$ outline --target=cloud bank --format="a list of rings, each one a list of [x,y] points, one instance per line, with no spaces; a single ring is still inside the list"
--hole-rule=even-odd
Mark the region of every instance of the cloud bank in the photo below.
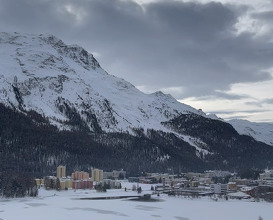
[[[176,1],[157,1],[145,4],[140,4],[127,0],[57,0],[0,0],[0,30],[5,31],[12,31],[34,33],[51,33],[69,43],[77,43],[98,55],[98,59],[102,66],[110,73],[126,79],[144,91],[153,91],[161,89],[165,92],[169,92],[177,99],[212,97],[216,99],[241,100],[245,98],[246,94],[230,94],[226,93],[236,83],[272,82],[273,52],[272,36],[273,28],[272,24],[273,10],[261,11],[253,11],[253,7],[247,5],[233,4],[224,4],[220,2],[211,2],[201,3],[197,1],[190,2]],[[247,14],[251,26],[262,27],[256,31],[238,30],[238,24]],[[268,97],[268,104],[272,104],[272,97]]]

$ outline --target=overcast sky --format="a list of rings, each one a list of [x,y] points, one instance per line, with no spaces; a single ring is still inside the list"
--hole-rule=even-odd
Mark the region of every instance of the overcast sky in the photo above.
[[[62,39],[65,43],[81,45],[95,56],[105,70],[109,73],[125,79],[144,92],[149,93],[159,90],[170,94],[180,101],[209,113],[214,113],[226,119],[236,118],[247,119],[253,121],[273,122],[273,0],[217,0],[213,2],[206,0],[185,1],[177,0],[82,0],[0,0],[0,31],[13,31],[38,34],[43,33],[50,33]]]

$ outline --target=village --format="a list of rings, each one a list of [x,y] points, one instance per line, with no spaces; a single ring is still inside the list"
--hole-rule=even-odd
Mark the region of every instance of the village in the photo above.
[[[183,173],[179,175],[154,173],[145,173],[145,175],[138,177],[127,177],[125,170],[114,170],[110,172],[106,172],[100,169],[92,169],[90,173],[83,171],[76,171],[67,176],[65,166],[61,165],[57,167],[56,176],[47,176],[41,179],[35,179],[38,189],[43,188],[47,190],[66,190],[93,189],[99,192],[105,192],[109,189],[121,189],[124,191],[131,190],[141,193],[141,184],[150,185],[150,189],[151,194],[161,195],[163,193],[171,196],[198,197],[208,196],[214,198],[216,201],[218,198],[231,199],[251,199],[254,201],[260,201],[261,199],[269,202],[273,202],[273,170],[267,170],[263,173],[260,173],[258,179],[245,178],[243,179],[237,177],[236,174],[226,171],[206,171],[203,173],[197,173],[193,172]],[[125,187],[122,184],[126,182],[131,183],[131,188]]]

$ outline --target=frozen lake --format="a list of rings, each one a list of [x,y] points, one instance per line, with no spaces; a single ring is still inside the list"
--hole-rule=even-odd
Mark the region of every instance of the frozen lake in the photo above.
[[[122,190],[110,190],[106,193],[98,193],[94,190],[77,190],[76,192],[72,190],[58,192],[54,191],[50,191],[40,190],[38,198],[8,199],[0,199],[0,220],[51,220],[51,219],[72,220],[78,219],[83,220],[89,220],[93,218],[100,219],[122,220],[123,219],[157,219],[196,220],[258,220],[259,216],[266,220],[273,220],[273,203],[230,200],[222,200],[214,201],[208,198],[196,199],[192,199],[177,197],[170,197],[163,195],[159,197],[153,196],[157,201],[152,202],[136,201],[128,199],[100,200],[80,200],[79,198],[125,195],[137,195],[136,192],[129,191],[125,192],[123,188]],[[149,186],[142,185],[142,189],[144,189],[144,193],[148,192]]]

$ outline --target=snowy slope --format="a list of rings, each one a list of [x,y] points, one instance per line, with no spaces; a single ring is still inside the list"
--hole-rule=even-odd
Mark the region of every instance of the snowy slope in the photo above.
[[[259,123],[251,122],[246,120],[242,120],[234,119],[227,122],[229,123],[237,130],[239,134],[242,134],[251,136],[258,141],[260,141],[273,146],[273,124],[271,123]]]
[[[166,129],[159,123],[168,120],[182,113],[192,112],[206,116],[204,113],[184,104],[178,102],[172,97],[161,92],[157,92],[149,95],[143,93],[127,82],[121,79],[108,74],[103,70],[93,56],[77,45],[67,46],[62,41],[51,35],[35,35],[12,33],[0,33],[0,102],[4,103],[9,106],[14,106],[19,109],[28,110],[34,110],[43,115],[49,118],[49,120],[60,128],[65,129],[71,129],[64,121],[68,120],[67,109],[75,111],[86,123],[90,130],[94,130],[94,124],[98,124],[104,131],[130,131],[131,128],[141,128]]]
[[[11,33],[0,33],[0,102],[8,106],[24,111],[33,110],[48,118],[51,123],[62,129],[70,130],[74,128],[72,123],[66,122],[83,120],[82,126],[91,131],[120,132],[128,132],[133,134],[134,128],[152,129],[170,131],[160,123],[167,121],[181,114],[194,113],[213,119],[219,119],[214,115],[207,115],[201,111],[179,102],[171,96],[158,92],[151,94],[145,94],[126,81],[109,74],[102,69],[95,58],[80,46],[64,44],[61,40],[51,35],[38,35]],[[260,141],[273,145],[272,125],[262,125],[230,122],[240,134],[248,134]],[[192,146],[197,147],[192,142],[188,141]],[[185,140],[190,140],[189,136]]]

